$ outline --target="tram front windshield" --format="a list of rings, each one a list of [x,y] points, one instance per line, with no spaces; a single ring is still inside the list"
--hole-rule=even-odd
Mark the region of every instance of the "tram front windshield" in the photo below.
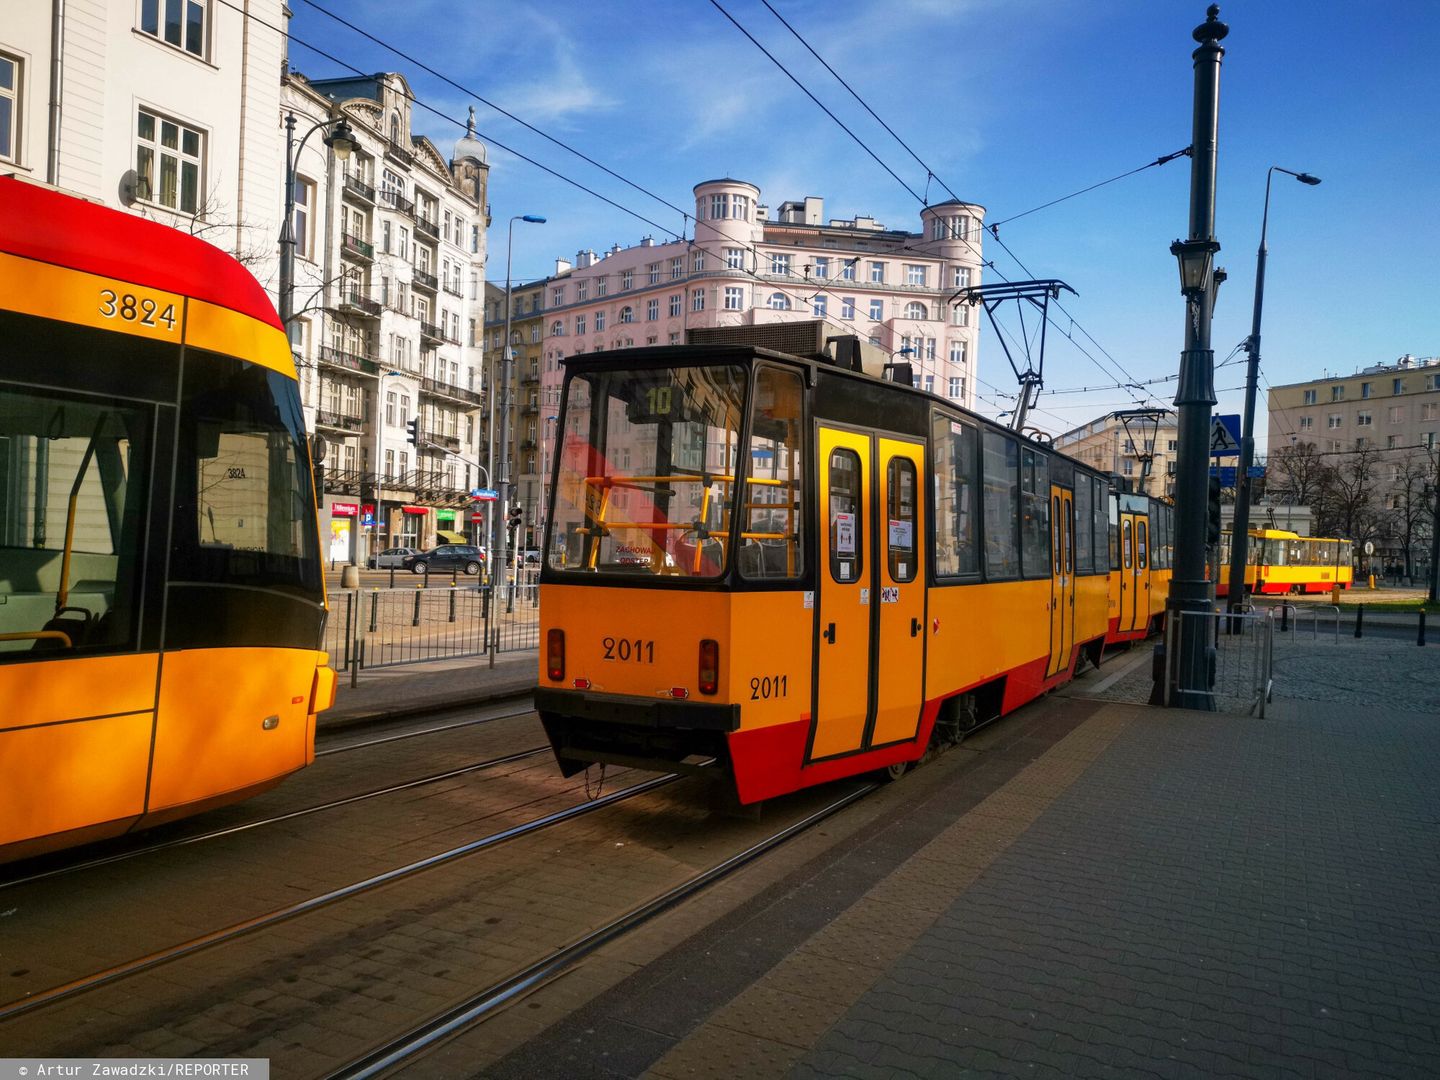
[[[594,372],[577,373],[570,381],[562,421],[548,560],[551,569],[630,576],[660,576],[694,579],[716,578],[725,572],[746,384],[746,370],[737,364]]]

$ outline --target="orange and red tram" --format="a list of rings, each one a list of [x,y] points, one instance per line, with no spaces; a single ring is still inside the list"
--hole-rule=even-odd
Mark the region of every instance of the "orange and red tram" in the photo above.
[[[292,356],[273,307],[255,279],[230,256],[182,232],[12,178],[0,179],[0,703],[0,862],[152,825],[260,791],[312,761],[315,716],[333,700],[334,677],[320,644],[326,611],[312,475]]]
[[[927,393],[835,364],[747,346],[701,345],[619,350],[568,359],[541,579],[542,652],[536,703],[561,768],[568,776],[596,762],[698,771],[725,777],[743,804],[872,769],[901,772],[929,749],[1070,680],[1082,655],[1097,663],[1107,634],[1111,497],[1107,478],[1079,462]]]

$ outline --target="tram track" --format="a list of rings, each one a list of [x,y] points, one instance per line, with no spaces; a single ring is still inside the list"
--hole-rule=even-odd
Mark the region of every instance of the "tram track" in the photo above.
[[[0,1024],[237,939],[412,876],[454,862],[481,851],[567,822],[650,792],[680,780],[680,774],[665,774],[502,830],[305,899],[235,923],[0,1006]]]
[[[329,1073],[325,1080],[368,1080],[411,1062],[431,1048],[481,1022],[508,1003],[541,986],[603,946],[646,923],[720,879],[741,868],[843,810],[884,785],[871,782],[860,787],[657,896],[484,989]]]
[[[317,738],[316,759],[389,744],[427,735],[442,734],[492,722],[527,715],[534,712],[533,705],[529,704],[519,710],[473,717],[452,723],[410,731],[402,731],[359,742],[343,742],[349,736],[353,736],[359,730],[367,730],[398,721],[410,721],[430,716],[441,716],[459,711],[455,706],[438,707],[421,713],[409,714],[399,718],[377,718],[340,730],[328,735],[322,731]],[[328,745],[338,742],[343,745]]]

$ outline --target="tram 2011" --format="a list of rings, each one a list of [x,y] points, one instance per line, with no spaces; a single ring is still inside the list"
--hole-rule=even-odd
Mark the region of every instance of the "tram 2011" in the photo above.
[[[559,764],[568,776],[595,762],[696,771],[728,777],[743,804],[872,769],[901,773],[933,744],[953,739],[1071,679],[1082,656],[1097,664],[1105,642],[1140,638],[1155,625],[1168,573],[1168,508],[1139,496],[1113,497],[1106,475],[928,393],[829,362],[744,346],[706,345],[618,350],[568,360],[541,580],[542,651],[536,703]]]

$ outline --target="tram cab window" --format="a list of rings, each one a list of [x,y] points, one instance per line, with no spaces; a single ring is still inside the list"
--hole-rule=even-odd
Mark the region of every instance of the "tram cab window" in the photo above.
[[[756,373],[752,407],[750,448],[738,562],[742,576],[758,579],[785,579],[799,577],[804,571],[802,526],[804,502],[804,392],[798,372],[762,366]]]
[[[64,655],[132,650],[138,647],[138,611],[154,414],[154,406],[0,383],[0,662],[25,658],[34,651]]]
[[[915,466],[911,460],[896,457],[890,460],[887,467],[887,561],[890,578],[897,583],[909,582],[915,578],[917,570],[917,490]]]
[[[1024,575],[1028,577],[1043,577],[1051,574],[1049,464],[1048,457],[1042,452],[1025,447],[1021,455],[1021,509],[1022,563]]]
[[[938,412],[933,415],[930,453],[933,464],[934,486],[934,547],[932,555],[937,578],[976,575],[980,570],[978,538],[978,433],[974,426]]]
[[[835,581],[843,583],[859,580],[863,574],[865,525],[861,497],[862,487],[860,458],[852,449],[836,449],[831,452],[829,472],[828,524],[830,540],[830,573]]]
[[[1109,543],[1109,564],[1112,571],[1119,570],[1121,566],[1120,543],[1119,500],[1107,491],[1105,500],[1107,519],[1107,527]]]
[[[1020,503],[1019,478],[1020,452],[1018,446],[1008,435],[987,429],[983,440],[984,524],[986,578],[992,580],[1018,577],[1020,572],[1020,546],[1019,525]]]
[[[584,372],[569,379],[562,418],[557,481],[553,494],[552,543],[548,557],[550,569],[630,576],[713,578],[724,574],[737,493],[736,476],[747,372],[739,365],[695,365],[652,369]]]

